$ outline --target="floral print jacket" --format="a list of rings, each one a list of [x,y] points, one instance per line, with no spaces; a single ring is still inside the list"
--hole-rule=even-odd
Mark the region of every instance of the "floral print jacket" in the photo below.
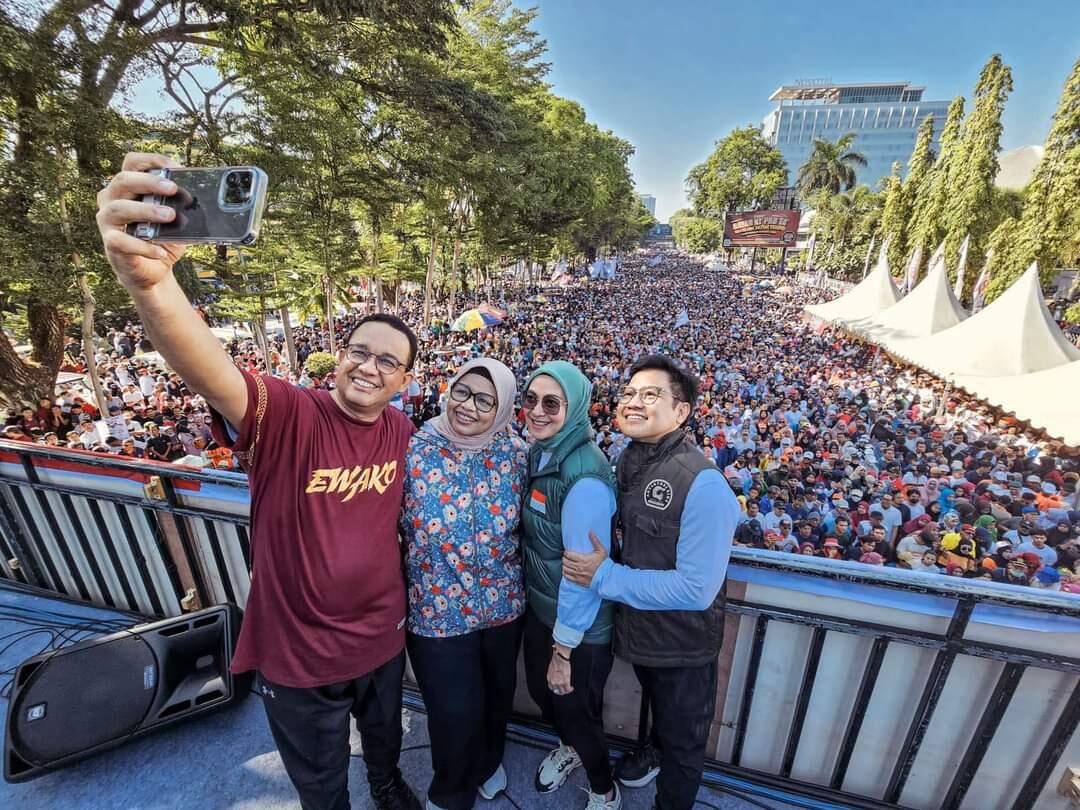
[[[405,562],[409,604],[408,631],[426,637],[450,637],[506,623],[523,615],[525,602],[519,528],[522,496],[527,474],[527,447],[519,437],[501,433],[482,451],[461,451],[432,429],[423,429],[412,436],[406,458],[406,473],[401,528],[405,543]]]

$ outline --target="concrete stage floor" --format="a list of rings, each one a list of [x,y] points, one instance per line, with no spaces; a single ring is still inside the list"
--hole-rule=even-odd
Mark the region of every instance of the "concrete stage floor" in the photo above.
[[[8,810],[81,810],[103,808],[111,810],[188,810],[298,810],[299,805],[273,744],[258,697],[251,695],[237,706],[138,739],[96,757],[23,784],[0,783],[0,806]],[[478,800],[476,810],[526,810],[583,808],[587,800],[581,768],[555,795],[539,796],[533,788],[534,773],[545,751],[518,740],[507,746],[508,795],[489,802]],[[42,649],[48,638],[39,636],[18,641],[5,650],[13,633],[26,628],[16,619],[26,611],[54,611],[85,619],[116,619],[117,614],[78,604],[53,600],[0,587],[0,670],[6,671]],[[430,775],[429,754],[426,745],[426,718],[421,712],[407,711],[404,720],[408,727],[400,765],[407,781],[423,800]],[[790,803],[762,794],[743,793],[750,801],[702,788],[698,808],[716,807],[725,810],[750,810],[761,805],[776,810],[804,806],[822,807],[821,803],[803,803],[789,796]],[[351,805],[358,810],[371,807],[362,759],[353,758],[350,774]],[[650,787],[623,793],[626,810],[651,809],[654,789]],[[7,699],[0,700],[0,723],[6,717]],[[78,618],[64,618],[56,623],[75,623]],[[5,674],[0,683],[6,684],[10,676]]]

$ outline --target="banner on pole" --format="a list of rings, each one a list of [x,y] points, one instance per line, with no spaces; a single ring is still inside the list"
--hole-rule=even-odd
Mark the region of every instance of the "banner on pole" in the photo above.
[[[726,214],[723,241],[723,248],[746,247],[782,248],[795,246],[801,212],[797,210],[773,210],[768,211],[730,213]]]
[[[962,296],[965,276],[967,259],[970,240],[970,234],[962,242],[960,249],[954,294],[959,302]]]

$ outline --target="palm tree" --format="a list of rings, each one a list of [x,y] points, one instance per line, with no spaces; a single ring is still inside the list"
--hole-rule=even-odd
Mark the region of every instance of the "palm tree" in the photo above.
[[[808,159],[799,171],[798,184],[804,196],[818,189],[827,189],[833,194],[853,188],[856,181],[855,166],[864,167],[868,165],[865,156],[851,149],[853,143],[856,137],[855,133],[846,133],[834,143],[821,139],[815,139],[813,149]]]

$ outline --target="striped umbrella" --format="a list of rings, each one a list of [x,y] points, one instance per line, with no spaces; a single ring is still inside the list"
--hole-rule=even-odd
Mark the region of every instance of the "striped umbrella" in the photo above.
[[[452,331],[467,332],[503,323],[503,318],[491,309],[484,307],[471,309],[464,312],[456,319],[451,327]]]

